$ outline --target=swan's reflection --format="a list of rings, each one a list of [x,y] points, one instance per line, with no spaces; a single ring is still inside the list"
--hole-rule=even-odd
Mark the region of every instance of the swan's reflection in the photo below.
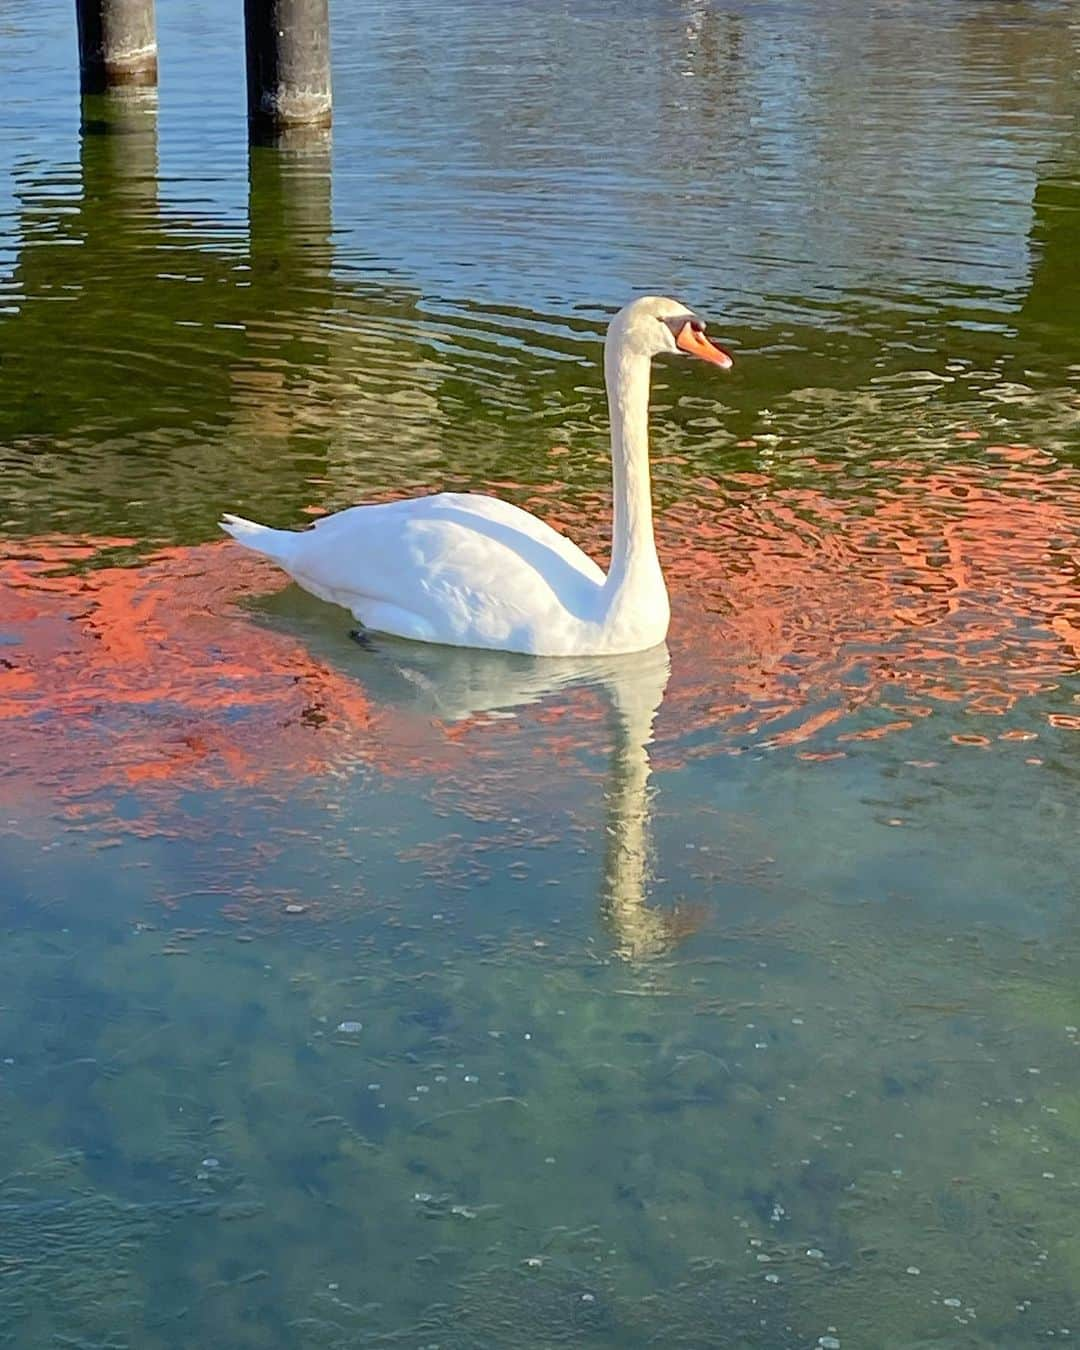
[[[410,710],[424,717],[451,723],[479,715],[512,715],[517,710],[576,689],[597,691],[607,704],[612,738],[605,794],[607,806],[601,910],[613,933],[616,954],[627,960],[640,960],[664,952],[679,936],[679,912],[651,909],[647,903],[650,878],[650,745],[654,721],[669,679],[670,663],[666,644],[634,655],[582,658],[536,658],[507,653],[430,645],[365,634],[358,645],[347,641],[339,611],[291,587],[259,603],[260,610],[302,637],[312,653],[339,667],[346,663],[373,706]]]

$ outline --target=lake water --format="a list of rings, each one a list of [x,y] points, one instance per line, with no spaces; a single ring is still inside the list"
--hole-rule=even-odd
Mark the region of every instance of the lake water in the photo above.
[[[0,1345],[125,1350],[411,1347],[1017,1348],[1080,1338],[1080,554],[1080,16],[1072,3],[707,0],[334,5],[334,141],[247,153],[239,0],[159,6],[160,95],[79,106],[71,0],[0,3]],[[445,487],[494,491],[538,511],[605,557],[610,485],[599,341],[609,313],[644,290],[678,295],[708,316],[736,369],[657,367],[653,405],[657,524],[674,606],[668,649],[616,662],[555,663],[349,638],[350,622],[217,533],[223,509],[286,526],[353,502]]]

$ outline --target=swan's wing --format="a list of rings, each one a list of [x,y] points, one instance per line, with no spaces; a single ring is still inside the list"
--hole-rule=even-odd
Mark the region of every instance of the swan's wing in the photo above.
[[[603,583],[604,575],[599,566],[574,543],[538,517],[508,502],[488,495],[465,493],[442,493],[372,506],[364,505],[342,510],[314,521],[311,530],[343,537],[355,530],[373,528],[377,517],[396,523],[430,521],[442,518],[467,519],[478,528],[483,528],[483,522],[499,525],[548,548],[592,581]]]
[[[571,625],[597,623],[604,573],[567,538],[525,511],[494,498],[471,494],[441,494],[425,498],[352,508],[319,521],[314,529],[296,537],[296,548],[287,566],[299,582],[320,595],[350,608],[361,621],[385,631],[462,645],[505,646],[524,651],[542,650],[541,641],[556,639]]]

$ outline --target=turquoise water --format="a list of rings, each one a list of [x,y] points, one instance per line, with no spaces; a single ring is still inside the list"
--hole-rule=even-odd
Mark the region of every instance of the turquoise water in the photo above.
[[[333,142],[246,152],[239,7],[160,6],[161,88],[157,98],[78,104],[72,6],[0,7],[0,1011],[0,1344],[16,1347],[755,1347],[1022,1347],[1080,1336],[1077,803],[1080,739],[1080,332],[1076,10],[1066,3],[832,4],[337,5]],[[674,609],[666,650],[611,662],[548,662],[350,638],[351,622],[218,536],[222,509],[286,525],[357,500],[448,486],[495,491],[540,512],[604,557],[609,491],[599,338],[614,307],[647,289],[684,297],[737,356],[733,374],[659,367],[652,400],[658,531]]]

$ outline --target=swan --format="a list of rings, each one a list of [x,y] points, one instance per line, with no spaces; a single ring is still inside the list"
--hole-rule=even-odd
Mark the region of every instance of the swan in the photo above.
[[[366,629],[399,637],[452,646],[561,657],[616,655],[649,649],[665,639],[671,613],[655,545],[648,454],[648,406],[652,357],[683,353],[729,369],[733,358],[706,337],[704,322],[683,303],[651,295],[626,304],[610,321],[605,344],[605,378],[610,416],[614,498],[611,566],[607,574],[570,540],[527,511],[488,495],[449,493],[349,508],[320,519],[304,531],[279,530],[226,514],[220,526],[241,544],[274,560],[303,588],[320,598],[346,607]]]

